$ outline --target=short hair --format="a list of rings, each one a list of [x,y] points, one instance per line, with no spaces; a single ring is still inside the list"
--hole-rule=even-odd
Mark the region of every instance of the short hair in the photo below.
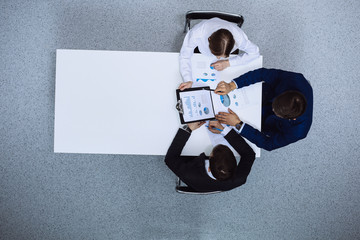
[[[290,90],[292,91],[287,91],[277,96],[274,100],[272,104],[273,111],[278,115],[283,118],[289,119],[293,119],[302,115],[305,111],[307,106],[307,102],[305,96],[301,93],[297,91],[294,91]]]
[[[234,47],[235,41],[230,31],[225,29],[220,29],[210,35],[209,42],[209,47],[211,51],[211,53],[217,56],[226,55],[224,56],[229,57],[230,54],[233,47]]]
[[[215,146],[212,151],[212,154],[209,159],[210,161],[210,168],[211,172],[216,179],[219,180],[226,180],[232,177],[236,169],[237,163],[236,164],[236,159],[232,151],[227,146],[219,144],[220,145]]]

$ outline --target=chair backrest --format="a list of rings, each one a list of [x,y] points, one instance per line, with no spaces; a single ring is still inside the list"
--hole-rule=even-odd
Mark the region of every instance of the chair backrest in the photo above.
[[[244,19],[242,15],[229,13],[217,11],[204,11],[198,10],[200,11],[188,11],[186,14],[184,33],[186,33],[189,29],[190,31],[190,24],[191,20],[205,19],[209,19],[215,17],[217,17],[224,20],[235,23],[241,28],[242,25],[244,21]]]
[[[180,178],[177,178],[176,186],[175,188],[176,192],[184,194],[204,195],[212,194],[217,193],[223,192],[221,191],[217,191],[205,192],[201,192],[197,191],[191,187],[182,185],[182,180],[181,182]]]

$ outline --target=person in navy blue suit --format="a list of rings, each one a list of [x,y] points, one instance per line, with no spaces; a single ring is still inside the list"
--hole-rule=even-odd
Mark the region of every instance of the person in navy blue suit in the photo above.
[[[215,117],[222,123],[227,124],[235,127],[235,129],[239,134],[255,144],[259,147],[269,151],[288,145],[306,137],[310,129],[312,123],[313,105],[313,94],[312,87],[302,74],[274,69],[269,69],[261,68],[247,73],[235,79],[231,83],[220,82],[215,91],[216,94],[224,95],[237,88],[245,87],[259,82],[263,82],[262,102],[262,128],[261,132],[250,125],[242,122],[236,114],[229,109],[229,113],[221,112]]]

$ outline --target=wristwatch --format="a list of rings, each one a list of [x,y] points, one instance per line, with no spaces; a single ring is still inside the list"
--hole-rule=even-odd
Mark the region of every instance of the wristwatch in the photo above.
[[[238,131],[240,130],[243,124],[243,123],[241,120],[240,123],[236,124],[235,127]]]
[[[192,131],[189,127],[189,126],[185,124],[185,126],[184,124],[181,128],[189,133],[193,132]]]

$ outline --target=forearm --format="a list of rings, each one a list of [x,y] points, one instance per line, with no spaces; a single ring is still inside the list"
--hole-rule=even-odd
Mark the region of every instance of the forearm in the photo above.
[[[254,70],[244,74],[238,77],[233,80],[236,84],[238,88],[240,88],[263,81],[263,68],[255,70]]]
[[[240,135],[236,133],[236,131],[232,129],[229,133],[225,136],[224,137],[230,144],[239,154],[241,157],[242,158],[246,156],[250,157],[251,159],[251,156],[255,156],[255,154],[253,150]]]
[[[182,76],[183,80],[183,82],[193,81],[192,76],[192,70],[191,63],[191,59],[183,56],[181,56],[179,57],[180,67],[180,72]]]
[[[259,54],[252,54],[244,53],[243,55],[231,56],[229,59],[229,63],[230,67],[242,65],[246,65],[258,58],[261,55]]]
[[[283,134],[277,133],[276,133],[271,136],[269,136],[263,133],[258,130],[247,124],[246,124],[240,134],[242,136],[250,141],[260,148],[270,151],[287,145],[294,141],[292,141],[284,136]]]
[[[254,161],[256,156],[254,151],[253,150],[240,135],[235,132],[235,130],[231,130],[225,137],[226,139],[237,152],[239,153],[240,157],[240,161],[237,168],[236,173],[237,179],[241,180],[241,181],[243,185],[246,181],[247,177],[249,174]]]
[[[192,81],[192,74],[191,59],[193,55],[194,50],[196,47],[196,39],[190,36],[192,31],[186,34],[182,47],[180,51],[179,58],[180,68],[180,72],[183,78],[184,82]]]
[[[179,129],[172,142],[169,148],[165,157],[165,162],[167,162],[172,159],[180,156],[183,149],[185,145],[191,134],[188,132],[182,129]]]

